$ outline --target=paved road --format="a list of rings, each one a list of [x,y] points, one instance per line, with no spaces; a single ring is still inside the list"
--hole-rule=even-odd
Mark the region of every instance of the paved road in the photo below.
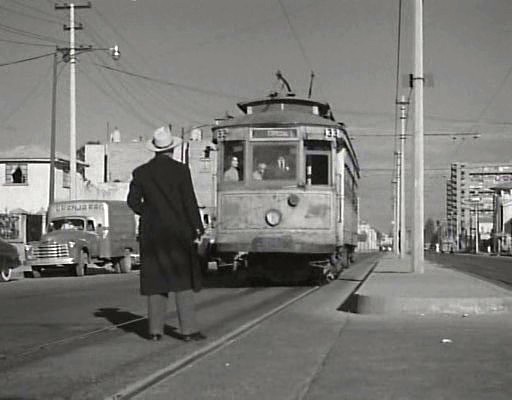
[[[512,289],[512,257],[501,257],[486,255],[445,254],[435,253],[427,253],[426,258],[436,263],[482,278],[507,288]]]
[[[138,271],[124,275],[110,274],[87,276],[82,278],[57,276],[39,279],[22,279],[0,285],[0,333],[0,398],[70,398],[79,392],[95,397],[93,386],[101,393],[116,390],[120,383],[126,384],[152,370],[168,364],[194,350],[194,344],[185,344],[167,335],[162,342],[156,344],[146,340],[146,307],[144,299],[138,294]],[[231,331],[262,314],[312,288],[310,287],[250,287],[230,278],[217,278],[206,281],[208,287],[197,295],[198,316],[204,332],[212,339]],[[170,333],[177,324],[174,303],[170,301],[168,325],[166,332]]]

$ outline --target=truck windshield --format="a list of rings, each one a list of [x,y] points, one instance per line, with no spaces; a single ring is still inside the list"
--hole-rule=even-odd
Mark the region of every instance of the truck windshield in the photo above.
[[[58,219],[54,220],[50,223],[48,231],[63,230],[84,230],[84,220],[76,218],[64,218],[62,219]]]

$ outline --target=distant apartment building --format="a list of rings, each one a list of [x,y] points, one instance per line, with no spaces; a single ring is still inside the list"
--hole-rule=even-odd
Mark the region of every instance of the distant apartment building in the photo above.
[[[458,163],[452,163],[449,178],[446,185],[446,214],[448,239],[453,243],[456,249],[465,251],[474,250],[487,250],[490,244],[493,231],[495,195],[494,187],[504,182],[512,182],[512,162],[504,163]]]

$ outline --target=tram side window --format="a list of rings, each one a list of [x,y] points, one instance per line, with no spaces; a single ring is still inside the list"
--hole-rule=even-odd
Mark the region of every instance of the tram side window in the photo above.
[[[306,169],[306,178],[307,184],[314,185],[328,185],[330,180],[330,161],[331,151],[330,142],[320,141],[315,141],[305,141]]]
[[[252,177],[254,181],[287,180],[296,179],[297,173],[296,171],[297,147],[296,143],[290,144],[278,144],[274,142],[270,143],[261,143],[253,145],[253,170]]]
[[[243,181],[244,173],[244,158],[243,141],[225,141],[224,144],[223,175],[223,182],[236,182]]]

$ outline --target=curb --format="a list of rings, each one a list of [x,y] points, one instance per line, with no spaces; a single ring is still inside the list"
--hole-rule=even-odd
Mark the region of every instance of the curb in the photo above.
[[[476,314],[507,313],[512,311],[512,297],[494,297],[472,298],[413,298],[376,296],[360,295],[356,294],[355,299],[356,303],[355,308],[357,313],[364,314],[460,314]]]

